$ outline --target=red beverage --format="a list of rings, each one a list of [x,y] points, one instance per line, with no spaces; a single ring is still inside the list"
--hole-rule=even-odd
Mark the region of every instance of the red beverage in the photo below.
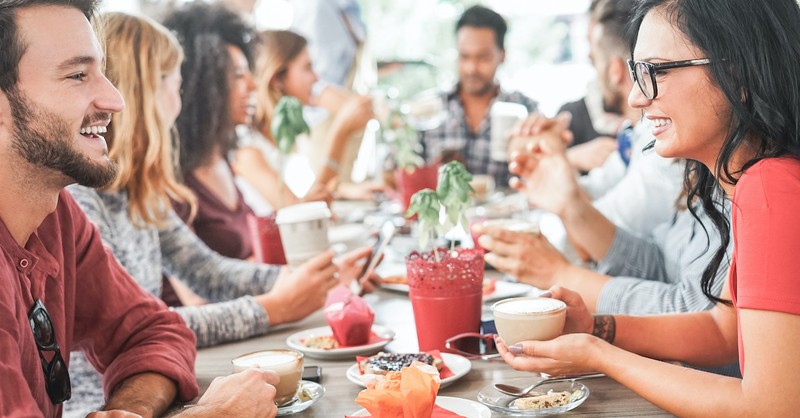
[[[453,251],[438,249],[439,261],[432,252],[421,253],[414,252],[406,259],[409,294],[413,309],[420,351],[438,350],[445,351],[445,341],[455,335],[467,332],[478,332],[480,327],[484,266],[482,250],[460,248]]]

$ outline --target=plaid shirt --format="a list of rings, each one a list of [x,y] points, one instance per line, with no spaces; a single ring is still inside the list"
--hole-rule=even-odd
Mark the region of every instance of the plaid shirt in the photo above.
[[[464,108],[458,93],[458,84],[451,91],[442,93],[442,98],[449,117],[438,127],[430,130],[420,132],[420,137],[423,148],[423,157],[430,163],[440,161],[443,156],[452,158],[455,154],[458,159],[465,163],[468,170],[473,174],[488,174],[493,176],[498,187],[507,187],[510,176],[507,162],[494,161],[490,157],[490,134],[491,124],[488,111],[479,125],[476,132],[472,132],[467,121]],[[529,113],[535,112],[537,108],[537,102],[518,92],[508,92],[501,89],[494,101],[518,103],[527,107]]]

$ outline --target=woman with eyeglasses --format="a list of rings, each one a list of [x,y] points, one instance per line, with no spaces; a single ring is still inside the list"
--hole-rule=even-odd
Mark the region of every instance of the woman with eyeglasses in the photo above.
[[[800,410],[800,399],[794,395],[800,364],[795,352],[800,343],[800,260],[800,222],[796,221],[800,200],[800,35],[800,8],[795,0],[644,0],[637,4],[631,25],[632,73],[636,83],[629,97],[629,104],[640,109],[653,124],[654,148],[661,156],[691,159],[686,175],[698,177],[687,199],[703,201],[703,206],[723,241],[700,279],[707,294],[712,285],[715,269],[724,261],[728,232],[732,231],[734,246],[728,281],[721,296],[709,312],[645,317],[591,316],[578,295],[564,288],[550,288],[551,295],[569,304],[565,334],[547,342],[526,341],[509,347],[498,341],[504,360],[516,369],[560,374],[593,371],[603,372],[669,412],[679,416],[796,416]],[[743,379],[714,375],[660,361],[679,361],[700,366],[719,366],[739,359]],[[718,210],[715,201],[732,199],[731,221]]]
[[[210,250],[171,209],[170,200],[184,202],[190,207],[196,205],[192,193],[176,181],[174,144],[170,130],[182,107],[180,94],[183,51],[176,39],[166,28],[147,18],[118,13],[110,13],[97,17],[94,23],[105,37],[108,77],[121,93],[126,103],[125,109],[114,116],[107,135],[110,156],[119,166],[118,175],[112,183],[101,190],[75,185],[68,188],[88,217],[98,225],[104,242],[140,286],[156,296],[162,296],[162,275],[175,276],[210,303],[198,306],[175,308],[197,337],[197,346],[203,347],[265,334],[275,325],[301,319],[322,306],[328,289],[339,283],[334,273],[339,269],[330,262],[331,255],[323,255],[292,272],[279,275],[279,267],[226,258]],[[81,353],[73,353],[70,364],[74,399],[66,403],[66,416],[83,417],[103,406],[104,399],[101,377]],[[347,270],[352,261],[345,261],[340,273],[342,277],[354,276],[361,271]]]

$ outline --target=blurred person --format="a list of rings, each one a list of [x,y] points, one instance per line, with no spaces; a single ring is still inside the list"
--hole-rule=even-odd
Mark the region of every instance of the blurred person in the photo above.
[[[89,22],[94,13],[95,1],[61,0],[28,1],[0,2],[0,159],[0,184],[4,192],[0,200],[0,275],[5,281],[0,299],[0,347],[4,386],[0,394],[0,415],[61,417],[62,403],[72,396],[66,358],[73,351],[84,351],[93,365],[104,372],[105,409],[90,416],[159,416],[176,401],[193,399],[199,393],[194,374],[194,337],[181,319],[141,289],[103,246],[98,233],[63,187],[75,182],[95,188],[113,180],[116,170],[102,136],[112,114],[123,110],[123,98],[103,74],[104,54]],[[236,412],[221,401],[261,417],[273,417],[276,375],[255,370],[226,377],[212,385],[191,411],[192,416],[225,416]]]
[[[108,77],[122,94],[127,105],[108,128],[109,157],[119,168],[116,177],[99,191],[86,186],[72,185],[68,189],[83,210],[99,228],[103,241],[142,288],[156,296],[162,294],[162,275],[175,276],[185,281],[191,289],[213,303],[175,309],[196,335],[198,348],[247,338],[267,333],[272,326],[301,319],[321,306],[329,289],[339,283],[329,263],[330,255],[323,255],[292,273],[279,276],[280,267],[250,263],[223,257],[206,247],[176,215],[170,205],[170,199],[186,202],[190,207],[196,204],[191,191],[177,182],[175,175],[173,144],[170,129],[181,109],[180,97],[182,50],[174,36],[159,24],[147,18],[109,12],[95,20],[98,33],[104,34]],[[81,353],[73,353],[70,364],[74,397],[65,406],[65,415],[81,417],[101,407],[104,401],[100,376]],[[358,274],[343,269],[340,278]],[[353,265],[348,260],[342,266]]]
[[[573,116],[568,127],[573,136],[567,154],[570,163],[583,175],[592,169],[602,166],[606,160],[613,152],[618,150],[616,135],[624,121],[621,114],[607,110],[606,102],[601,94],[597,79],[600,75],[597,67],[598,75],[588,84],[585,96],[578,100],[564,104],[557,113],[568,112]],[[598,6],[606,1],[602,0],[592,0],[588,12],[588,22],[587,39],[591,45],[593,29],[601,12]],[[590,61],[595,60],[590,52]]]
[[[602,109],[602,99],[596,79],[587,85],[585,96],[578,100],[566,103],[561,106],[557,113],[567,112],[573,116],[568,128],[573,135],[567,153],[571,165],[583,175],[593,169],[602,166],[611,155],[618,150],[617,142],[615,135],[624,120],[621,116],[609,113]]]
[[[506,54],[504,43],[507,25],[502,16],[484,6],[474,6],[467,9],[457,21],[455,29],[458,53],[458,68],[459,80],[453,90],[443,93],[441,97],[447,115],[440,127],[420,132],[421,141],[424,148],[423,157],[431,163],[447,159],[460,159],[472,174],[487,174],[493,176],[498,187],[507,187],[509,178],[508,161],[493,161],[490,156],[491,121],[488,115],[493,102],[507,102],[523,104],[531,114],[537,110],[537,103],[521,93],[503,90],[495,78],[498,67],[505,61]]]
[[[327,188],[329,182],[338,177],[346,142],[350,140],[354,132],[361,130],[372,113],[369,102],[361,100],[346,101],[343,107],[336,112],[332,124],[325,133],[324,148],[329,162],[315,176],[316,180],[309,193],[301,199],[280,184],[285,174],[278,174],[281,168],[280,158],[287,158],[281,156],[271,132],[271,125],[274,108],[282,96],[293,96],[306,106],[315,104],[317,99],[311,89],[318,78],[313,68],[306,41],[302,36],[290,31],[270,31],[259,32],[256,50],[255,76],[256,86],[256,109],[251,127],[239,130],[239,146],[235,154],[234,167],[248,202],[261,215],[271,209],[298,203],[302,201],[327,200],[331,198]]]
[[[312,129],[309,146],[303,151],[309,159],[313,171],[317,176],[316,183],[327,184],[334,174],[343,187],[339,190],[344,193],[363,194],[350,183],[353,166],[361,144],[365,125],[373,115],[371,98],[362,95],[371,86],[363,69],[370,67],[364,63],[372,63],[365,47],[367,28],[362,18],[360,5],[357,0],[292,0],[291,4],[293,12],[290,30],[306,39],[308,55],[313,63],[313,70],[320,76],[313,83],[312,95],[313,101],[306,104],[305,113]],[[330,131],[342,128],[337,119],[352,119],[348,138],[334,146],[330,142]],[[361,107],[360,112],[343,117],[338,114],[347,107]],[[336,158],[331,158],[331,150],[335,150]]]
[[[769,0],[761,2],[742,0],[646,0],[637,3],[631,24],[631,73],[637,84],[630,93],[629,104],[644,111],[645,117],[654,122],[655,151],[666,157],[689,159],[687,176],[697,176],[686,202],[698,199],[723,240],[700,279],[705,292],[717,305],[708,312],[674,315],[640,316],[590,316],[579,295],[564,288],[551,288],[551,295],[568,303],[566,334],[549,341],[527,341],[508,347],[497,341],[505,361],[517,369],[556,374],[597,371],[607,374],[666,411],[679,416],[795,416],[800,405],[800,400],[791,395],[800,367],[793,350],[800,342],[800,293],[796,280],[799,224],[795,221],[800,194],[800,96],[797,91],[800,57],[797,29],[800,24],[800,7],[794,0]],[[709,366],[729,363],[739,358],[743,379],[730,378],[682,368],[661,360],[675,360]],[[728,283],[719,299],[710,294],[717,270],[724,258],[730,230],[734,244]],[[725,197],[732,199],[730,222],[716,205]]]
[[[594,4],[592,31],[590,35],[590,52],[593,64],[597,70],[597,82],[603,98],[604,108],[609,112],[623,115],[633,128],[620,131],[619,142],[628,141],[628,164],[624,164],[622,154],[618,152],[611,154],[604,165],[579,178],[580,189],[586,202],[592,201],[595,209],[612,224],[641,238],[653,238],[654,227],[674,219],[676,210],[675,203],[682,189],[681,178],[685,166],[682,161],[663,157],[644,150],[652,137],[647,130],[651,128],[650,122],[641,120],[641,111],[625,104],[625,95],[633,86],[625,60],[631,53],[625,41],[625,26],[629,19],[634,0],[601,0]],[[511,141],[524,142],[525,136],[545,127],[556,126],[562,136],[567,135],[564,124],[553,121],[542,122],[542,116],[535,116],[521,124],[515,132],[518,136]],[[579,228],[595,228],[596,222],[571,222],[562,218],[570,234],[571,242],[580,250],[583,243],[594,241],[594,232],[580,233]],[[587,254],[595,261],[601,260],[604,251]],[[576,211],[586,205],[573,203],[567,208]],[[569,150],[564,154],[570,162]],[[545,205],[551,202],[541,202]]]
[[[251,112],[249,100],[255,86],[249,66],[250,50],[253,32],[239,16],[222,5],[197,3],[188,5],[171,13],[165,20],[165,26],[174,31],[185,51],[185,59],[181,67],[183,83],[181,98],[183,106],[176,123],[180,139],[179,158],[183,183],[197,196],[197,212],[192,216],[185,205],[177,204],[177,211],[199,237],[213,250],[227,257],[246,259],[253,257],[253,243],[248,226],[248,218],[254,216],[252,211],[246,204],[236,184],[228,156],[236,147],[236,126],[247,122]]]

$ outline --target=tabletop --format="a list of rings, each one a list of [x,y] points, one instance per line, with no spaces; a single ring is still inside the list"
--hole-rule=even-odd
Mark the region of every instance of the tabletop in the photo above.
[[[308,329],[326,325],[321,312],[317,312],[304,320],[294,324],[277,328],[265,336],[199,350],[196,363],[197,379],[203,391],[215,377],[228,375],[232,372],[231,359],[245,353],[268,349],[287,348],[286,339],[291,334]],[[579,417],[670,416],[670,415],[610,378],[602,377],[582,381],[592,393],[583,404],[564,415]],[[326,391],[322,398],[308,409],[295,415],[297,417],[343,417],[362,408],[354,401],[362,388],[350,382],[346,377],[346,370],[354,364],[355,360],[323,360],[306,357],[305,364],[322,366],[322,383]],[[417,352],[417,345],[411,303],[405,294],[380,290],[365,297],[376,313],[376,324],[386,326],[397,333],[394,340],[385,349],[392,352]],[[470,372],[447,387],[440,389],[439,395],[475,400],[480,389],[490,384],[528,376],[533,380],[537,378],[528,373],[513,370],[503,362],[479,360],[473,360]],[[506,416],[494,411],[492,417]]]

